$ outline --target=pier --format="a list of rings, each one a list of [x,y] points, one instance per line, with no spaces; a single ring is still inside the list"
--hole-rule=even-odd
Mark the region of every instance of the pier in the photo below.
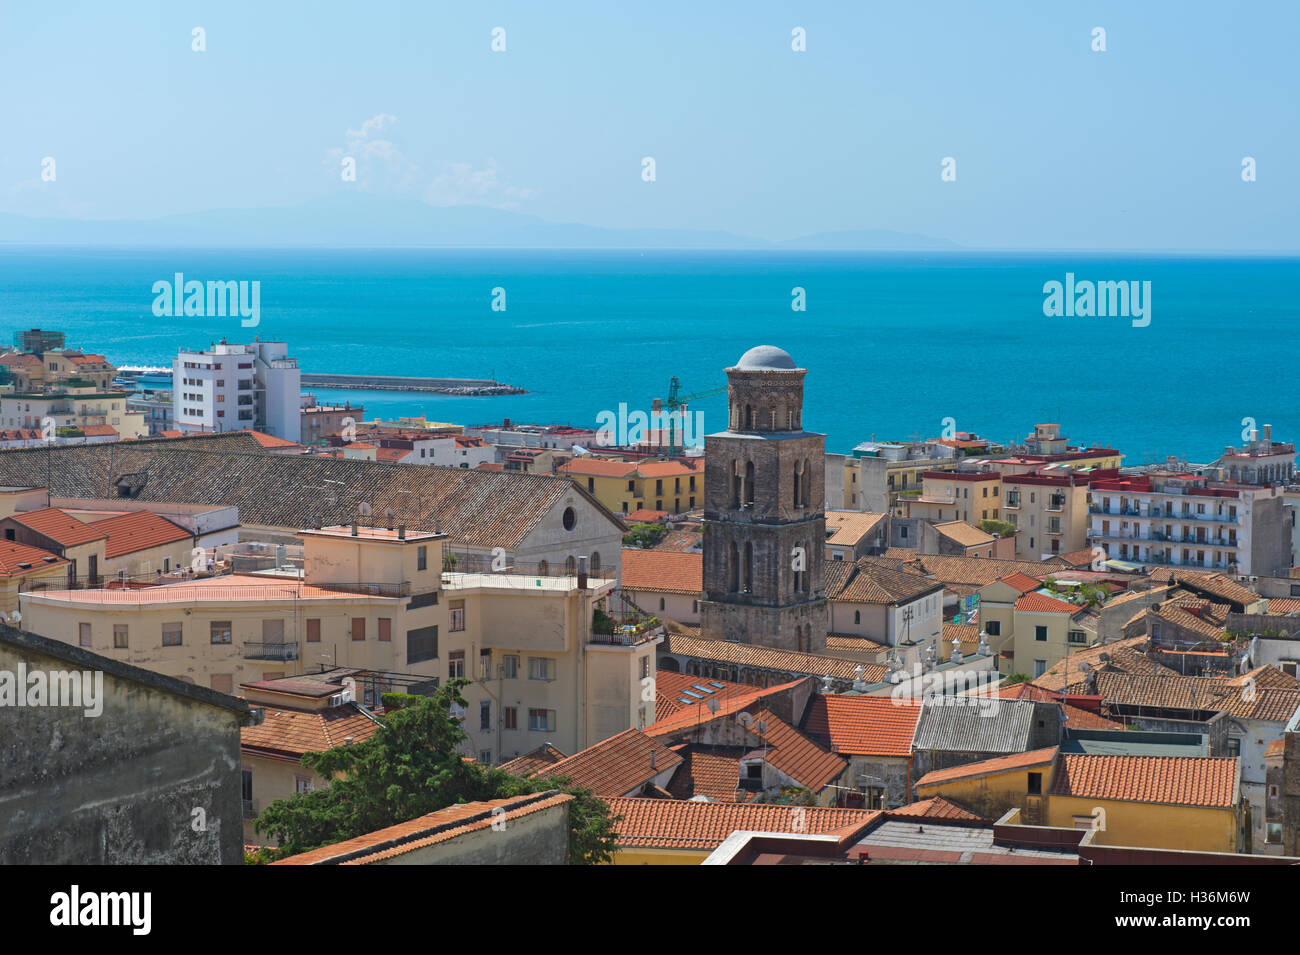
[[[403,376],[386,376],[313,373],[303,372],[301,376],[301,386],[305,388],[336,389],[353,389],[375,391],[423,392],[465,396],[526,394],[525,389],[501,383],[493,379],[447,378]]]

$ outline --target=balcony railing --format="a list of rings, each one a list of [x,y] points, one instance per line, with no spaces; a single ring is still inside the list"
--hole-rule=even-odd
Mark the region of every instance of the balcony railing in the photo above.
[[[253,660],[293,661],[299,659],[299,649],[297,643],[256,641],[245,641],[244,646],[243,658]]]

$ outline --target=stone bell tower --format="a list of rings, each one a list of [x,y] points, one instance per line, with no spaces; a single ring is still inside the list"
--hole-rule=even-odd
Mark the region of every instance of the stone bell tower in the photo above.
[[[824,435],[802,430],[803,379],[806,374],[783,349],[764,345],[749,349],[727,373],[729,381],[729,428],[705,437],[706,466],[704,504],[702,636],[790,650],[817,651],[825,650],[827,612],[824,591]]]

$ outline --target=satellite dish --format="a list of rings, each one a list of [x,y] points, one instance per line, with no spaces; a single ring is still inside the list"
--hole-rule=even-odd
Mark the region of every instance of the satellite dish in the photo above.
[[[385,508],[385,517],[387,521],[391,522],[394,516],[394,512],[392,508]]]
[[[370,504],[366,502],[361,502],[358,506],[358,512],[361,517],[369,517],[372,513],[372,509]]]
[[[1107,653],[1101,653],[1098,658],[1101,663],[1107,663],[1110,659],[1110,655]]]
[[[753,717],[747,712],[741,712],[737,717],[737,722],[741,725],[747,728],[751,726],[753,722]]]
[[[758,733],[762,734],[766,733],[767,729],[767,723],[763,720],[759,720],[756,725],[756,729]]]
[[[20,622],[22,618],[21,611],[15,610],[10,613],[10,617],[13,622],[16,623]]]
[[[711,697],[707,699],[706,704],[707,708],[712,712],[716,713],[720,705],[718,699],[715,697]]]
[[[1081,672],[1085,673],[1091,670],[1092,665],[1085,661],[1083,661],[1078,664],[1077,669]]]

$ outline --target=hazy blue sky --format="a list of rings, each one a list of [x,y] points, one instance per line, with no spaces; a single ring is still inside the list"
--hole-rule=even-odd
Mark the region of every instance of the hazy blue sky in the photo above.
[[[132,2],[2,4],[0,19],[0,211],[32,216],[138,218],[201,210],[293,204],[347,189],[449,204],[482,204],[599,226],[716,229],[776,239],[829,230],[893,228],[985,247],[1300,249],[1300,82],[1294,48],[1300,29],[1300,2],[934,2],[469,2]],[[359,156],[360,182],[341,182],[338,156]],[[957,182],[940,182],[940,160],[957,160]],[[641,157],[656,158],[657,182],[642,182]],[[1258,160],[1258,182],[1240,179],[1244,156]],[[792,28],[806,28],[807,52],[791,51]],[[41,182],[41,160],[55,157],[57,181]],[[491,30],[506,28],[506,52],[491,51]],[[1093,52],[1091,30],[1106,28],[1107,52]],[[190,50],[195,26],[206,29],[206,53]]]

